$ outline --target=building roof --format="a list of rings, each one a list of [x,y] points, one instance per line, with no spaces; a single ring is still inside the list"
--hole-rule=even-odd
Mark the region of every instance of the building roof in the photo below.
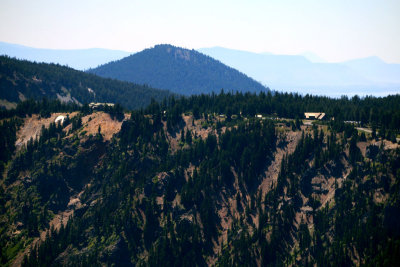
[[[308,120],[311,116],[312,117],[319,120],[323,119],[325,117],[325,113],[317,113],[307,112],[303,114],[305,115],[305,116]]]

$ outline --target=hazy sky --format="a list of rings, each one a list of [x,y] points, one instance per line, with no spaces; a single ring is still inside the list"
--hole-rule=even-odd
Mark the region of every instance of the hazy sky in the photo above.
[[[96,0],[0,0],[0,41],[14,43],[41,48],[72,49],[97,47],[130,51],[137,51],[162,43],[167,43],[188,48],[219,46],[256,52],[271,52],[277,54],[297,54],[310,51],[330,62],[342,61],[348,59],[370,56],[379,56],[387,62],[400,63],[400,0],[281,0],[272,1],[262,0],[203,0],[199,1],[181,0]]]

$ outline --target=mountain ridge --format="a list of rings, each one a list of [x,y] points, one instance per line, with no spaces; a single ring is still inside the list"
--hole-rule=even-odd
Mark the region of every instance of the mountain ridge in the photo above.
[[[151,88],[151,87],[99,77],[95,75],[77,70],[64,66],[54,64],[40,63],[36,63],[24,60],[19,60],[0,55],[0,98],[2,106],[11,107],[22,100],[31,98],[38,100],[44,97],[51,99],[58,99],[65,102],[73,102],[80,104],[95,102],[107,102],[118,103],[129,109],[134,109],[143,107],[149,104],[152,98],[158,101],[172,95],[169,91]]]

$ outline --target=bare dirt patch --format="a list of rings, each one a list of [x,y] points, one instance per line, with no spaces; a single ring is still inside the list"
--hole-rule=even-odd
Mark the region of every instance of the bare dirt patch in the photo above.
[[[217,131],[210,126],[205,124],[207,120],[201,119],[195,120],[192,115],[182,115],[183,123],[180,130],[175,132],[171,133],[167,131],[167,126],[166,122],[163,122],[163,128],[167,138],[169,144],[171,149],[171,152],[174,153],[183,146],[180,144],[182,128],[186,134],[189,129],[192,135],[192,138],[196,137],[205,140],[209,134],[215,134],[218,139]],[[225,133],[226,127],[221,128],[221,133]]]
[[[273,184],[276,184],[280,169],[283,157],[287,154],[292,154],[294,151],[301,137],[302,133],[301,131],[292,132],[294,131],[290,131],[286,133],[286,140],[287,144],[281,148],[277,147],[277,149],[273,156],[273,160],[265,173],[264,178],[262,182],[259,187],[259,190],[262,190],[262,195],[264,196],[271,189]]]
[[[25,118],[22,126],[17,133],[17,138],[16,145],[17,149],[20,149],[26,145],[31,138],[34,140],[40,136],[41,130],[43,126],[47,128],[59,115],[68,116],[72,118],[78,114],[78,112],[74,112],[70,113],[54,113],[48,118],[41,118],[39,115],[35,114],[30,117]],[[96,112],[89,115],[82,117],[82,121],[83,127],[82,131],[85,131],[85,135],[96,135],[100,126],[101,130],[104,140],[110,140],[114,134],[120,131],[122,123],[122,121],[114,120],[111,118],[109,114],[102,112]],[[67,131],[72,127],[69,125],[63,131]],[[125,120],[129,118],[129,114],[125,114]]]
[[[380,140],[378,141],[372,142],[373,145],[381,146],[382,144],[384,148],[386,150],[392,150],[396,149],[400,147],[398,143],[392,143],[391,141],[385,140]]]
[[[217,130],[212,127],[208,124],[206,128],[202,126],[205,125],[206,121],[205,119],[201,119],[195,120],[193,116],[191,115],[184,115],[183,118],[184,121],[186,126],[186,129],[189,129],[192,133],[194,135],[203,139],[203,140],[207,138],[209,134],[213,134],[217,136],[218,139],[218,137]],[[227,130],[225,126],[220,129],[220,134],[224,134],[226,130]]]
[[[360,150],[364,158],[366,155],[366,149],[369,144],[367,143],[369,142],[359,142],[358,141],[357,146]]]
[[[35,114],[30,117],[25,118],[23,125],[17,133],[16,149],[20,149],[26,145],[31,138],[34,140],[39,137],[41,132],[42,126],[49,127],[50,123],[54,122],[56,118],[60,115],[67,116],[68,114],[70,118],[74,117],[78,112],[71,113],[54,113],[48,118],[40,118],[40,115]]]
[[[103,139],[107,141],[111,139],[114,134],[119,132],[121,128],[123,121],[113,120],[108,113],[100,112],[96,112],[89,115],[82,117],[83,131],[85,131],[85,135],[97,135],[100,125],[101,132]],[[125,114],[125,119],[129,118],[129,114]]]

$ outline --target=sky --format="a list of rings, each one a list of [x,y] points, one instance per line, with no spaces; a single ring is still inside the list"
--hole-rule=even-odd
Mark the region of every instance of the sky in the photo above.
[[[40,48],[66,49],[103,48],[136,52],[155,45],[167,43],[192,49],[219,46],[234,49],[256,52],[268,52],[276,54],[300,54],[310,51],[328,62],[337,62],[376,55],[388,63],[400,63],[400,0],[272,0],[203,0],[199,1],[183,0],[16,0],[0,0],[0,41]]]

